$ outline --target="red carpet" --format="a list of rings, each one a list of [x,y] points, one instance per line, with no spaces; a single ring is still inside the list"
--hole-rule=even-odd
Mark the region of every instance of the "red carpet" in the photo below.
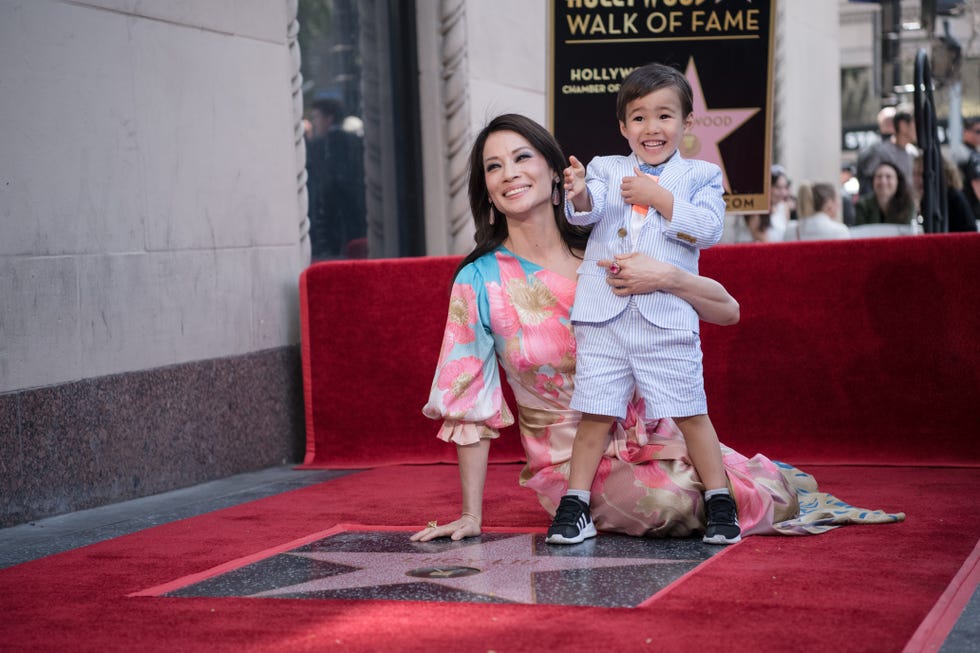
[[[980,523],[962,518],[973,513],[980,480],[974,468],[810,467],[824,489],[854,504],[907,512],[907,522],[891,525],[845,527],[824,535],[807,537],[751,537],[688,575],[640,609],[379,601],[130,597],[126,596],[343,523],[415,527],[432,518],[448,520],[457,501],[454,466],[398,466],[359,473],[300,490],[148,530],[0,571],[0,642],[11,651],[315,651],[536,651],[574,642],[603,643],[565,650],[706,650],[714,642],[740,651],[902,651],[963,567],[980,536]],[[517,465],[494,465],[490,471],[486,509],[488,527],[545,527],[547,519],[530,492],[517,487]]]

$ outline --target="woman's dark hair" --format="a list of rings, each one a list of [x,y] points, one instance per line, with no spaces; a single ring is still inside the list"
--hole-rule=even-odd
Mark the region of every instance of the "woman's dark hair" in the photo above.
[[[909,181],[901,170],[891,162],[883,161],[876,166],[875,171],[883,166],[887,166],[893,169],[897,178],[897,185],[895,194],[890,198],[886,206],[881,208],[883,216],[885,222],[897,224],[907,224],[911,219],[915,204]]]
[[[543,156],[554,173],[560,177],[567,164],[560,146],[553,136],[542,126],[527,117],[517,114],[502,114],[491,120],[477,135],[469,157],[469,201],[475,225],[475,247],[464,259],[457,269],[456,274],[466,265],[501,245],[508,236],[506,217],[494,206],[490,205],[489,196],[486,184],[483,159],[485,143],[491,134],[502,131],[511,131],[525,138],[533,148]],[[563,202],[553,207],[556,224],[563,240],[570,251],[584,249],[590,229],[571,225],[564,217],[564,186],[559,182],[558,188]],[[490,224],[491,211],[495,220]]]

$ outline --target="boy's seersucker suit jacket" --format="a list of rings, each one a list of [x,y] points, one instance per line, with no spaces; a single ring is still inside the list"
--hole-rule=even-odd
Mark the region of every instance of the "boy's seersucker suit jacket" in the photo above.
[[[597,260],[613,260],[614,254],[632,251],[629,235],[621,236],[621,229],[630,230],[631,206],[622,199],[620,185],[623,177],[634,175],[639,162],[634,153],[627,156],[596,156],[587,166],[586,184],[592,199],[592,211],[577,213],[569,200],[564,204],[568,222],[579,225],[596,224],[589,238],[584,260],[578,270],[578,283],[571,317],[573,321],[594,323],[609,320],[623,311],[631,298],[616,296],[606,281],[607,270],[596,265]],[[661,261],[673,264],[693,274],[698,274],[699,250],[716,244],[722,236],[725,207],[721,169],[716,164],[694,159],[684,159],[676,152],[659,175],[659,183],[674,195],[673,220],[666,220],[652,206],[642,228],[635,250]],[[669,293],[658,292],[632,295],[642,315],[650,322],[662,328],[699,330],[699,319],[691,304]]]

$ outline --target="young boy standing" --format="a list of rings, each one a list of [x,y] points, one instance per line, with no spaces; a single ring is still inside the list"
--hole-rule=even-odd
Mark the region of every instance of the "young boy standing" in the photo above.
[[[568,492],[562,499],[547,536],[548,543],[574,544],[596,535],[589,508],[592,484],[615,418],[625,418],[627,403],[637,388],[644,399],[648,418],[672,416],[683,434],[690,458],[704,485],[707,525],[703,541],[719,545],[741,541],[736,506],[730,493],[717,435],[707,414],[697,313],[687,302],[667,292],[620,296],[611,290],[620,271],[616,264],[607,272],[595,263],[636,251],[697,274],[699,249],[718,243],[723,229],[724,204],[721,169],[712,163],[683,159],[677,151],[683,136],[693,123],[692,89],[681,71],[661,64],[649,64],[633,71],[624,81],[616,100],[620,130],[633,152],[628,156],[597,156],[589,163],[588,172],[574,156],[564,171],[567,220],[576,225],[594,224],[579,273],[572,315],[577,343],[576,385],[570,407],[583,413],[573,446]]]

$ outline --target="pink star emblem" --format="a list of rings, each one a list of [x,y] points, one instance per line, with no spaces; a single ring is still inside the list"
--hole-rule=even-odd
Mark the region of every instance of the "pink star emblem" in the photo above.
[[[709,109],[705,100],[697,70],[692,56],[689,60],[685,75],[691,85],[693,94],[693,105],[694,125],[688,133],[684,135],[681,144],[681,154],[686,158],[696,158],[714,163],[722,169],[724,187],[727,192],[731,192],[726,169],[719,150],[718,144],[758,112],[760,108],[743,108]]]

